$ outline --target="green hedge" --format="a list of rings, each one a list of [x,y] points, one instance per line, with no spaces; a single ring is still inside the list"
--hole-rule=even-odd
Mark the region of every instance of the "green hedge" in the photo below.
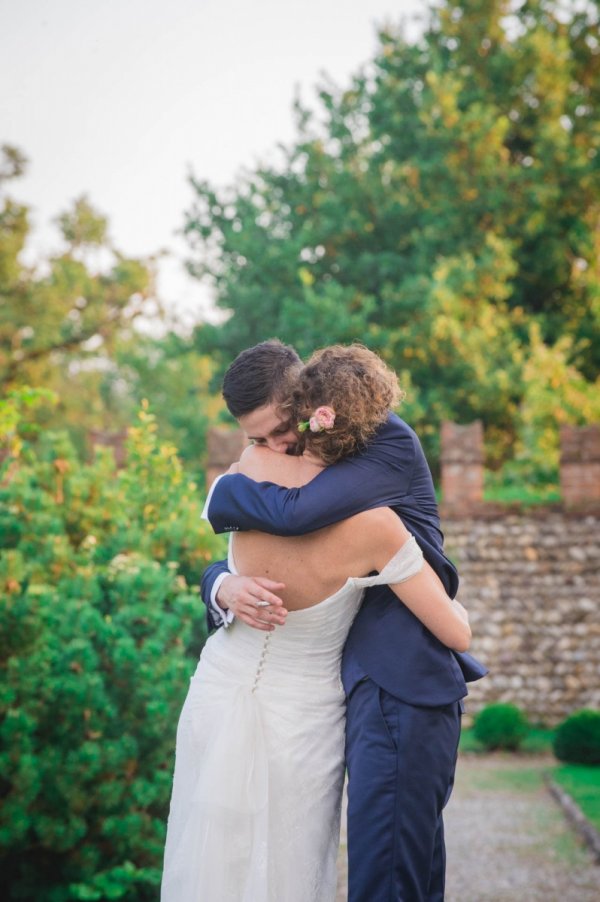
[[[600,765],[600,711],[583,709],[574,713],[561,723],[557,729],[553,745],[555,754],[558,759],[569,763],[589,765]]]
[[[476,738],[487,750],[515,750],[519,748],[529,729],[527,721],[523,713],[517,706],[507,703],[494,703],[486,706],[476,716],[473,729]]]
[[[116,473],[110,453],[100,454],[92,464],[81,464],[65,435],[45,434],[32,443],[22,441],[24,412],[35,404],[30,396],[12,396],[0,410],[0,436],[6,455],[0,470],[0,579],[4,596],[0,617],[0,767],[3,799],[0,814],[0,868],[5,899],[44,902],[120,899],[157,899],[172,773],[176,724],[190,675],[204,638],[204,611],[196,588],[205,565],[220,546],[200,516],[202,502],[196,487],[186,479],[173,448],[160,443],[152,415],[144,408],[129,438],[127,467]]]

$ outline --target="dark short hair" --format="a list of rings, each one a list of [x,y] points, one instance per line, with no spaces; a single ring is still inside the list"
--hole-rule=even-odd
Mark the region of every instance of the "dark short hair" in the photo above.
[[[288,393],[290,380],[300,369],[302,365],[301,359],[293,347],[284,344],[276,338],[260,343],[241,352],[226,371],[222,386],[223,397],[231,414],[238,418],[268,404],[282,402]]]

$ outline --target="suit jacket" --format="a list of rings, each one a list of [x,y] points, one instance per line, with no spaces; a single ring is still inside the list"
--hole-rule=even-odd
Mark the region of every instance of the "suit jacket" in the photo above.
[[[257,483],[241,474],[222,477],[216,485],[209,504],[208,515],[215,532],[255,529],[278,535],[298,535],[318,529],[368,509],[389,506],[399,515],[422,549],[425,558],[441,579],[448,594],[454,598],[458,585],[457,570],[443,552],[443,538],[431,474],[418,438],[412,429],[397,416],[391,415],[364,451],[326,469],[302,488],[287,489],[270,483]],[[367,676],[387,691],[409,704],[436,706],[459,700],[467,694],[466,682],[481,678],[488,671],[470,655],[453,652],[436,639],[385,585],[367,589],[364,601],[349,633],[342,660],[342,678],[346,693],[350,694],[357,682]],[[202,597],[207,601],[216,576],[227,568],[223,562],[206,569],[202,582]]]

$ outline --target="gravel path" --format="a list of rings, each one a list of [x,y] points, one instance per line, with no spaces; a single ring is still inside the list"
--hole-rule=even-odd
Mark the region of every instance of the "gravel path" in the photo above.
[[[600,866],[595,865],[591,856],[575,837],[558,806],[541,784],[540,773],[553,762],[542,759],[516,760],[509,756],[478,757],[468,755],[459,759],[456,787],[445,814],[448,861],[446,902],[585,902],[598,902],[600,898]],[[340,886],[336,902],[346,902],[345,849],[343,845],[340,851]]]

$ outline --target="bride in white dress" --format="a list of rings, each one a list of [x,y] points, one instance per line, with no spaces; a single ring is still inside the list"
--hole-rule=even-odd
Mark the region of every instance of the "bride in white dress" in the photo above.
[[[386,508],[366,512],[317,532],[289,539],[257,533],[236,533],[230,543],[229,564],[231,571],[282,579],[287,586],[281,594],[288,613],[285,625],[266,632],[253,629],[240,620],[210,636],[205,645],[182,710],[177,733],[175,774],[167,834],[161,902],[334,902],[336,890],[336,871],[344,765],[344,694],[340,678],[340,661],[345,640],[366,586],[385,582],[441,641],[459,651],[467,649],[471,637],[466,613],[459,603],[451,600],[396,514]],[[290,405],[295,421],[304,427],[304,453],[297,458],[253,446],[244,452],[239,469],[253,478],[295,487],[307,483],[325,464],[357,449],[383,421],[396,398],[397,380],[376,356],[362,347],[343,348],[333,369],[316,355],[305,369]],[[321,407],[314,405],[315,385]]]

